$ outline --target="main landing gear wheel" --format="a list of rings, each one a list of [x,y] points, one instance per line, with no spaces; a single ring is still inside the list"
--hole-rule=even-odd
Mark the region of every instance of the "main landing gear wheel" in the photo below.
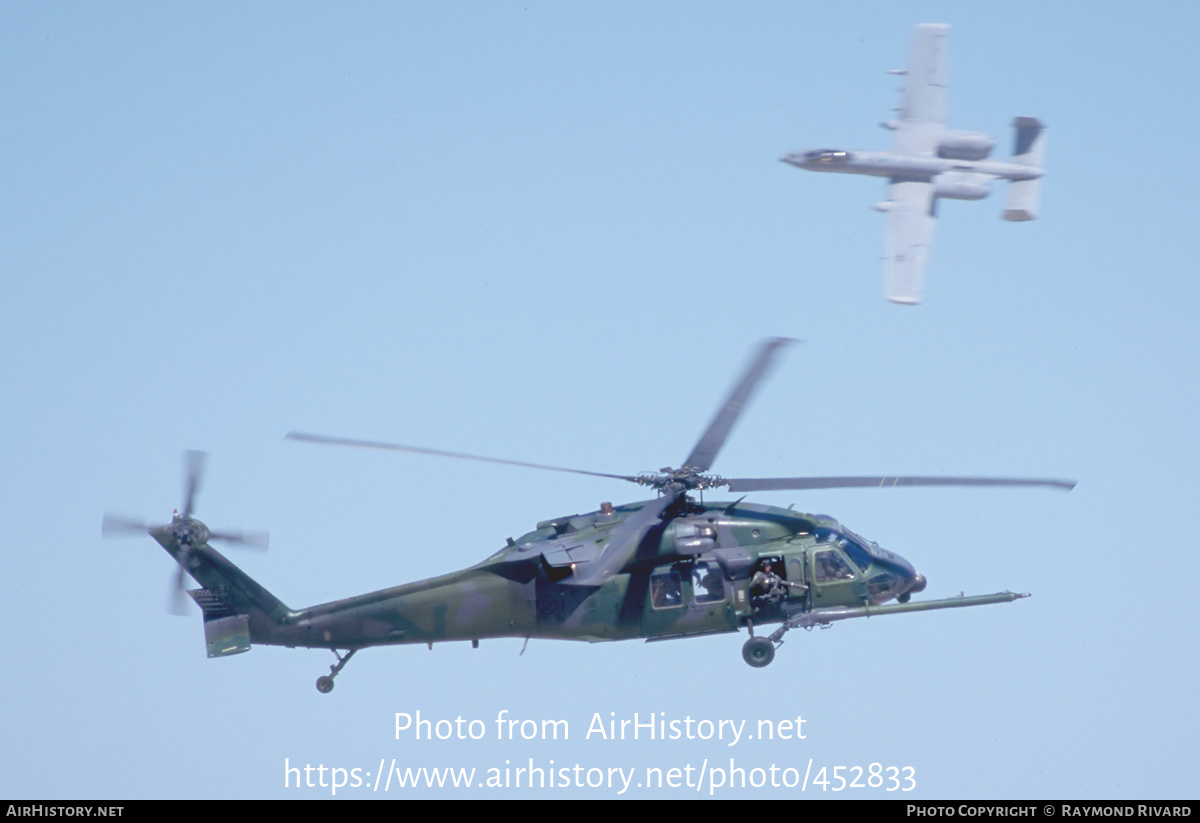
[[[752,637],[743,645],[743,657],[746,663],[753,667],[758,668],[764,667],[771,663],[775,655],[774,643],[768,637]]]
[[[333,651],[339,662],[330,666],[330,675],[319,677],[316,682],[316,687],[319,692],[323,694],[329,694],[333,689],[335,684],[334,679],[341,670],[358,649],[352,649],[343,657],[335,648]]]

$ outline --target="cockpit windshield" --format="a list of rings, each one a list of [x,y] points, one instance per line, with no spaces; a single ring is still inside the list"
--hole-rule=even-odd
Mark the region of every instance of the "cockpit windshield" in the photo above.
[[[815,532],[818,544],[826,544],[831,543],[841,548],[860,570],[865,572],[871,563],[871,557],[868,551],[860,544],[861,538],[857,541],[836,530],[822,527],[818,527]]]
[[[838,530],[819,526],[814,532],[818,543],[833,543],[839,546],[861,570],[865,571],[872,559],[883,564],[910,574],[915,574],[910,563],[897,555],[841,526]]]

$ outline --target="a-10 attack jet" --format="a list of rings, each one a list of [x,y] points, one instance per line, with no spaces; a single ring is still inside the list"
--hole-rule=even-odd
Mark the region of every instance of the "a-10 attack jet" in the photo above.
[[[946,49],[948,25],[923,23],[915,28],[908,70],[892,72],[907,76],[897,118],[881,124],[895,133],[892,151],[863,152],[834,149],[802,150],[785,155],[781,160],[799,168],[816,171],[871,175],[889,178],[888,199],[873,206],[886,214],[885,297],[898,304],[918,303],[936,218],[936,203],[939,198],[978,200],[988,196],[992,179],[1010,180],[1004,220],[1025,222],[1036,217],[1045,141],[1043,126],[1035,117],[1015,117],[1015,142],[1011,163],[987,159],[996,139],[979,132],[946,129],[946,98],[947,82]]]

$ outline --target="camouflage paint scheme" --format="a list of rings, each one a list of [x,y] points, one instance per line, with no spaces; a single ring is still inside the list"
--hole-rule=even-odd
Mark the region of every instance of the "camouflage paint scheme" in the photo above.
[[[600,586],[569,584],[573,563],[603,552],[616,527],[652,500],[547,521],[478,564],[450,574],[293,611],[207,544],[187,541],[204,526],[196,520],[179,520],[151,534],[205,588],[189,592],[204,612],[209,657],[248,651],[251,644],[354,650],[370,646],[416,644],[507,637],[600,641],[636,638],[656,639],[736,631],[744,627],[793,620],[804,626],[873,614],[1011,601],[1021,596],[1011,593],[910,604],[881,605],[925,583],[907,561],[852,534],[831,518],[746,502],[701,504],[684,497],[641,537],[634,559]],[[766,560],[773,561],[781,578],[800,585],[772,603],[753,597],[751,575]],[[669,595],[651,585],[656,580],[668,584]],[[832,557],[835,574],[818,561]]]
[[[724,478],[707,473],[753,392],[788,339],[765,339],[681,467],[632,477],[378,442],[293,433],[289,437],[308,442],[416,453],[625,480],[658,490],[656,499],[544,521],[479,564],[451,574],[299,610],[289,608],[207,544],[210,538],[252,543],[251,534],[213,532],[191,516],[205,461],[201,452],[187,452],[183,512],[161,527],[106,515],[103,533],[149,533],[179,564],[178,594],[185,571],[204,587],[189,593],[202,609],[210,658],[245,652],[254,644],[333,649],[338,661],[316,684],[320,692],[331,692],[336,676],[355,652],[365,647],[518,637],[598,641],[637,638],[652,640],[749,629],[742,657],[752,667],[768,665],[787,630],[869,615],[1009,602],[1022,596],[1011,592],[910,604],[911,595],[924,590],[926,581],[906,560],[848,531],[831,518],[745,502],[703,503],[702,491],[722,487],[737,491],[917,486],[1005,486],[1071,489],[1072,481],[966,477],[844,477]],[[769,637],[753,636],[755,625],[781,624]]]

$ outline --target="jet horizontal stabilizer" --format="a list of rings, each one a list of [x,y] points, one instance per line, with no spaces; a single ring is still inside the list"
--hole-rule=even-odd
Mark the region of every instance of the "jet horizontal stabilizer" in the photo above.
[[[1012,163],[1041,169],[1043,164],[1046,140],[1045,128],[1038,119],[1031,117],[1015,117],[1013,123],[1015,131]],[[1040,197],[1040,182],[1039,178],[1015,180],[1009,185],[1008,195],[1004,219],[1016,222],[1036,219]]]

